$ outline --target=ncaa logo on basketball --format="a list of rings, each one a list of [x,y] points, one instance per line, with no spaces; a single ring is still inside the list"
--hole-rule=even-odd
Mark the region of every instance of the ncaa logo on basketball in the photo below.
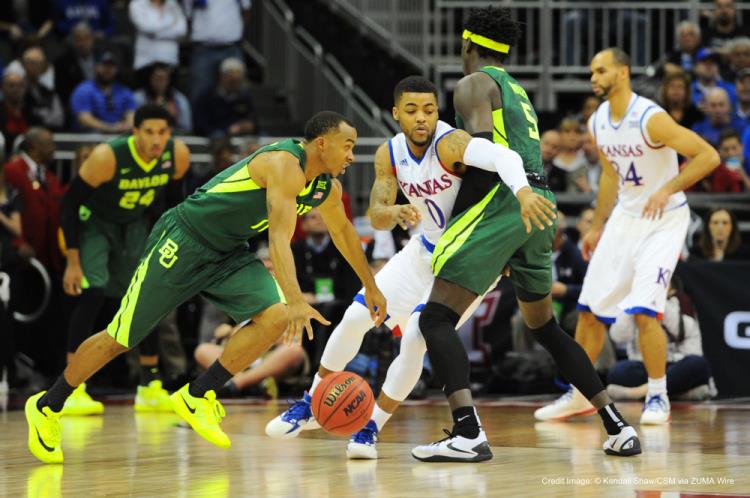
[[[735,349],[750,349],[750,312],[741,312],[737,311],[729,313],[725,318],[724,323],[724,338],[727,345]]]
[[[348,404],[344,409],[345,415],[350,416],[355,409],[362,401],[366,399],[367,395],[366,391],[360,390],[359,394],[357,395],[355,399]]]

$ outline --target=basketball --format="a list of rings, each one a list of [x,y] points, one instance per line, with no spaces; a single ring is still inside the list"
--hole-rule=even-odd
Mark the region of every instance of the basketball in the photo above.
[[[329,374],[320,383],[315,390],[312,399],[312,411],[315,418],[324,430],[334,435],[347,436],[353,434],[365,426],[372,416],[375,400],[371,389],[365,380],[359,375],[346,371]]]

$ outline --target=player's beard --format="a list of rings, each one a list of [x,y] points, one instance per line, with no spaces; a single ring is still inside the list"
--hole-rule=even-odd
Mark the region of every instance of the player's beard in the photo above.
[[[410,141],[416,146],[418,147],[422,147],[428,145],[432,140],[434,136],[434,133],[430,133],[424,141],[418,141],[413,138],[413,136],[409,137]]]

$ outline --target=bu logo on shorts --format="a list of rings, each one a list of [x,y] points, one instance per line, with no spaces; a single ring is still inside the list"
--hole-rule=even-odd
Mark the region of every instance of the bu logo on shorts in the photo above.
[[[161,254],[159,261],[161,265],[168,269],[172,267],[178,258],[179,257],[175,255],[179,247],[175,242],[168,238],[159,250],[159,254]]]

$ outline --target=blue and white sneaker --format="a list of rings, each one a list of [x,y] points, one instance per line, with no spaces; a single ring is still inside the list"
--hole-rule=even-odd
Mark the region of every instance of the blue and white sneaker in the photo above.
[[[277,417],[270,421],[266,426],[265,431],[267,435],[273,438],[279,438],[286,439],[295,437],[303,430],[310,430],[320,428],[311,411],[311,396],[305,391],[303,398],[291,404],[289,408]]]
[[[350,459],[378,459],[376,444],[379,432],[375,420],[370,420],[365,427],[358,432],[352,435],[347,448],[347,457]]]
[[[654,395],[648,394],[646,400],[640,420],[640,424],[667,424],[671,419],[671,414],[670,403],[666,393]]]

